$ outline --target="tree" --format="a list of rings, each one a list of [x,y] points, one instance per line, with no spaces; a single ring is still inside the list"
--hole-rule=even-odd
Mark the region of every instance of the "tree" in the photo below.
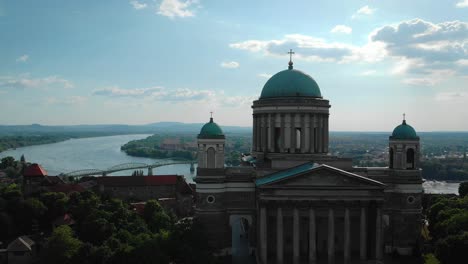
[[[156,200],[152,199],[146,202],[143,214],[143,216],[150,230],[155,233],[159,232],[162,229],[168,229],[171,225],[171,218],[165,213],[163,208],[161,206]]]
[[[468,232],[464,232],[457,235],[451,235],[443,239],[439,240],[436,244],[435,252],[437,257],[440,261],[443,264],[461,263],[460,261],[466,258],[466,252],[468,252]]]
[[[20,161],[21,163],[25,163],[26,162],[24,154],[22,156],[21,154]]]
[[[463,197],[467,195],[468,193],[468,181],[464,181],[466,182],[461,182],[459,186],[458,192],[459,192],[460,197]]]
[[[64,193],[58,192],[48,192],[44,193],[41,193],[39,198],[44,204],[47,207],[46,218],[49,222],[52,221],[58,217],[64,215],[66,211],[66,207],[68,202],[68,198]]]
[[[65,264],[72,263],[72,261],[77,255],[82,245],[81,241],[75,238],[72,230],[68,225],[58,226],[54,231],[47,241],[44,258],[46,263],[50,263]]]
[[[0,169],[5,169],[9,167],[14,167],[15,163],[15,159],[13,157],[9,156],[2,158],[1,161],[0,165]]]

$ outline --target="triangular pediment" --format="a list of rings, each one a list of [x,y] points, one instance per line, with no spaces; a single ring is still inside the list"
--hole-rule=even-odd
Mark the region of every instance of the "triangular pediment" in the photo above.
[[[256,183],[257,187],[299,187],[303,188],[312,187],[348,188],[363,188],[367,187],[376,188],[384,188],[384,184],[380,182],[355,174],[336,168],[326,165],[315,164],[311,165],[304,164],[293,168],[274,173],[258,179]]]

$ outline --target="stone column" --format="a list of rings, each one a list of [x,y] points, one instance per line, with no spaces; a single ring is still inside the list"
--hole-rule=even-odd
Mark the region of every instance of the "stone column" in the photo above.
[[[260,131],[259,129],[260,137],[260,143],[259,141],[260,147],[260,151],[264,151],[265,143],[264,143],[266,139],[265,136],[265,123],[264,116],[262,113],[259,118],[260,120]]]
[[[367,242],[366,238],[367,236],[367,232],[366,227],[367,229],[366,222],[366,209],[365,207],[361,207],[360,224],[360,258],[363,262],[364,261],[367,259]]]
[[[315,153],[315,136],[316,136],[314,131],[315,125],[315,114],[311,115],[310,131],[310,141],[311,139],[310,147],[310,151],[311,153]]]
[[[324,148],[324,152],[327,152],[328,154],[329,135],[329,127],[328,129],[329,123],[329,116],[328,114],[324,116]]]
[[[331,207],[329,210],[328,219],[328,262],[329,264],[333,264],[334,262],[335,253],[334,242],[335,233],[334,226],[334,211]]]
[[[261,206],[260,211],[260,255],[262,263],[265,264],[267,263],[267,215],[266,208]]]
[[[316,229],[315,216],[315,212],[313,208],[309,209],[309,263],[311,264],[315,264],[316,262]]]
[[[383,210],[379,207],[377,207],[376,210],[376,259],[381,261],[382,257],[382,219],[381,210]]]
[[[293,211],[293,263],[295,264],[299,264],[300,259],[299,258],[299,252],[300,248],[299,241],[300,237],[299,236],[299,227],[300,223],[299,218],[299,210],[296,208],[294,208]]]
[[[311,139],[310,134],[310,115],[308,112],[304,117],[304,129],[305,129],[304,133],[305,147],[304,151],[307,153],[308,153],[312,152],[310,150],[311,143],[310,142]]]
[[[252,146],[252,151],[256,151],[257,149],[257,117],[256,115],[252,115],[253,125],[252,124],[253,129]]]
[[[257,151],[261,152],[262,136],[262,122],[261,115],[257,114]]]
[[[305,153],[305,148],[306,139],[305,135],[306,135],[305,114],[301,114],[300,117],[301,128],[300,139],[300,151],[301,153]]]
[[[290,116],[291,118],[291,124],[290,129],[291,133],[290,140],[290,151],[291,153],[295,153],[296,147],[296,135],[295,126],[296,128],[295,119],[295,114],[292,113]]]
[[[349,263],[350,259],[350,217],[349,208],[345,208],[344,223],[344,262],[345,264]]]
[[[285,116],[284,114],[280,114],[280,148],[280,152],[285,152]]]
[[[317,135],[318,133],[317,140],[318,138],[317,143],[318,147],[317,148],[319,153],[322,153],[323,151],[323,130],[322,115],[317,115],[318,120],[317,124],[318,122]]]
[[[283,242],[283,219],[282,208],[278,206],[277,211],[277,257],[277,262],[278,264],[282,264],[283,262],[283,247],[284,249]]]
[[[274,152],[273,148],[274,148],[273,144],[274,138],[274,129],[273,131],[274,125],[274,114],[268,114],[267,116],[268,120],[267,121],[268,129],[267,134],[268,132],[268,137],[267,148],[268,152]]]

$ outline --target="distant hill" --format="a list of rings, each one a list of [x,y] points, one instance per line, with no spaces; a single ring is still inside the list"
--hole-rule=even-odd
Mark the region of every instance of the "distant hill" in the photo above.
[[[169,122],[160,122],[151,124],[139,125],[110,124],[106,125],[82,125],[60,126],[47,126],[38,124],[26,125],[0,125],[0,136],[11,135],[25,135],[48,134],[50,133],[55,134],[76,134],[74,133],[83,134],[135,134],[172,133],[198,133],[204,124],[202,123],[191,123]],[[251,127],[227,126],[222,126],[223,131],[226,133],[244,133],[251,132]]]

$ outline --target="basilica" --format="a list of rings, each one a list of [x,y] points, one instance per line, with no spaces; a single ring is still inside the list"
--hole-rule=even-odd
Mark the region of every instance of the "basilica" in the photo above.
[[[196,178],[196,205],[195,216],[206,228],[209,243],[217,249],[219,254],[238,256],[255,256],[257,263],[373,263],[382,261],[387,254],[412,255],[418,246],[421,223],[422,178],[419,165],[420,147],[419,138],[413,128],[403,120],[389,136],[389,158],[387,167],[354,167],[351,159],[329,154],[329,118],[330,101],[324,98],[318,85],[311,76],[294,68],[291,60],[288,68],[272,76],[265,84],[258,100],[253,101],[253,114],[252,154],[246,158],[243,166],[226,167],[224,160],[225,135],[213,118],[201,128],[198,138],[198,165]]]

